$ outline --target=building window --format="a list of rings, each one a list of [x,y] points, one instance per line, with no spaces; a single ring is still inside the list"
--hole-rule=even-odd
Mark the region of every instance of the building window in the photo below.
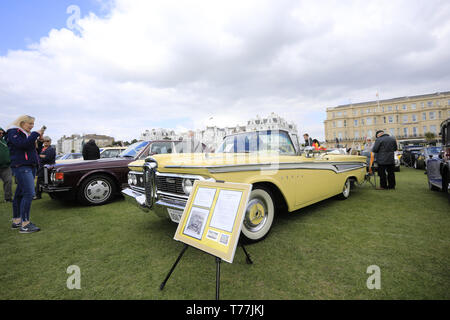
[[[355,139],[359,139],[359,131],[355,131],[354,133],[354,137]]]
[[[357,127],[358,125],[358,121],[356,118],[354,121],[354,126]]]
[[[367,135],[367,137],[370,137],[371,139],[372,135],[372,130],[368,130]]]
[[[426,112],[423,112],[422,115],[422,120],[425,121],[426,119]]]
[[[433,101],[428,101],[427,103],[428,107],[432,107],[433,105]]]
[[[366,118],[366,124],[368,125],[372,125],[372,118],[368,118],[370,117]]]
[[[434,133],[435,135],[437,133],[436,126],[437,125],[430,125],[430,132]]]
[[[407,110],[407,105],[405,104],[403,104],[402,107],[403,110]]]
[[[422,109],[425,107],[424,102],[421,102],[421,105]]]
[[[412,103],[414,104],[411,104],[411,108],[412,110],[416,110],[416,103]]]
[[[392,111],[392,106],[388,106],[388,111]]]
[[[414,127],[412,128],[413,130],[413,136],[417,136],[418,135],[417,128],[418,127]]]
[[[402,120],[403,124],[404,123],[408,122],[408,115],[403,115]]]
[[[423,126],[423,133],[424,135],[427,131],[427,126]]]
[[[381,107],[383,113],[385,110],[384,106]],[[450,103],[450,100],[449,101]]]
[[[388,116],[388,122],[390,123],[394,123],[394,119],[393,116]]]
[[[386,123],[386,118],[387,117],[383,116],[383,123]]]
[[[346,127],[346,123],[347,124],[345,119],[344,122],[344,127]]]
[[[429,119],[431,120],[435,120],[435,112],[429,112]]]
[[[389,131],[389,132],[391,136],[395,136],[395,129],[394,128],[390,128]]]
[[[408,135],[408,128],[406,127],[403,128],[403,133],[406,138]]]
[[[337,123],[337,127],[340,128],[343,126],[342,120],[338,120]]]
[[[441,119],[441,115],[442,117],[441,112],[441,111],[438,111],[438,118]]]
[[[417,116],[418,115],[414,114],[412,116],[412,122],[417,122]]]
[[[337,127],[336,126],[336,122],[334,120],[333,122],[333,128]]]

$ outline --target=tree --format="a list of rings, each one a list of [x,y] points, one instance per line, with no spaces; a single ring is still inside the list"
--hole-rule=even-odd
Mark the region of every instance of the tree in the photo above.
[[[429,143],[435,140],[436,136],[435,133],[431,132],[426,132],[424,135],[427,142]]]

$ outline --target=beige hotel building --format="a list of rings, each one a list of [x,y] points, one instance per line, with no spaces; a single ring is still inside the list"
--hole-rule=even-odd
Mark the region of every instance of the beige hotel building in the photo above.
[[[334,144],[337,138],[342,145],[353,146],[357,148],[363,144],[366,137],[375,138],[375,132],[381,129],[390,135],[395,136],[397,140],[420,139],[424,138],[425,133],[431,132],[438,136],[441,122],[450,117],[450,91],[429,94],[405,97],[401,97],[384,100],[379,100],[350,104],[327,108],[327,117],[324,123],[326,144],[330,145]]]

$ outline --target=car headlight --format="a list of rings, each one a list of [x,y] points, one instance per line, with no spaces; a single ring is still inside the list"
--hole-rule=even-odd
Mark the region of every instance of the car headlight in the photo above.
[[[189,179],[183,179],[182,183],[183,191],[184,191],[186,195],[190,195],[191,192],[193,187],[194,181],[195,180]]]
[[[135,174],[133,174],[129,173],[128,176],[128,184],[131,185],[137,185],[137,178]]]

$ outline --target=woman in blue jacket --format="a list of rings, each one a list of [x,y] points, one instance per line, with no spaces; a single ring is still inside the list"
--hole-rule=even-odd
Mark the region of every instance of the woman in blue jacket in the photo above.
[[[7,143],[10,151],[11,165],[12,172],[16,179],[17,185],[13,201],[13,220],[12,229],[19,229],[19,233],[30,233],[39,231],[41,230],[30,221],[30,211],[33,198],[35,194],[34,181],[37,169],[39,165],[39,159],[36,147],[36,140],[43,138],[44,129],[37,131],[31,131],[34,126],[34,118],[30,116],[25,115],[17,118],[7,132]]]

